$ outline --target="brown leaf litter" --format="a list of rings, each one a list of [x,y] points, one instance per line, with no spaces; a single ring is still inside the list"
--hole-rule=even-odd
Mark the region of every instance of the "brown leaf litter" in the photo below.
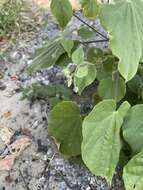
[[[8,150],[8,155],[0,155],[0,171],[5,171],[3,170],[9,171],[11,170],[13,166],[15,161],[31,143],[31,139],[29,137],[25,136],[21,136],[13,142],[11,142],[11,140],[14,135],[14,131],[4,126],[0,126],[0,137],[3,142],[6,146]]]

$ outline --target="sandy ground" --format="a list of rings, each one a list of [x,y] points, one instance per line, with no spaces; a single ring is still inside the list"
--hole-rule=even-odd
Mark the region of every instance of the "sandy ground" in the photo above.
[[[81,189],[89,190],[93,188],[94,189],[108,190],[106,183],[100,178],[96,178],[89,172],[83,167],[79,165],[64,159],[59,153],[52,139],[48,135],[47,129],[47,125],[48,121],[47,114],[49,110],[47,102],[41,101],[36,101],[32,103],[26,100],[21,101],[22,94],[19,90],[21,83],[20,77],[22,75],[23,69],[25,66],[24,57],[23,61],[19,61],[19,64],[13,64],[14,60],[6,64],[7,69],[1,82],[4,87],[0,92],[0,126],[5,127],[13,131],[14,135],[12,136],[12,142],[21,137],[27,137],[31,139],[31,144],[28,148],[24,149],[23,154],[19,156],[12,167],[11,171],[0,171],[0,190],[22,190],[26,189],[35,190],[65,190],[72,189],[76,190]],[[8,149],[2,141],[0,141],[0,149],[1,155],[9,155]],[[13,80],[14,76],[20,76],[16,80]]]

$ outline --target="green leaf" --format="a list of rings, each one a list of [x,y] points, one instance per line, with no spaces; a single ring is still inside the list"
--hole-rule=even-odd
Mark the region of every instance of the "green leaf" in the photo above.
[[[105,57],[105,55],[97,59],[96,63],[97,73],[97,78],[100,82],[103,78],[104,79],[108,77],[110,77],[111,79],[113,71],[118,69],[116,69],[115,59],[114,57],[110,55],[106,55]]]
[[[78,89],[78,93],[81,94],[85,87],[89,86],[93,81],[94,83],[94,81],[96,77],[96,73],[97,73],[95,65],[87,62],[83,62],[85,63],[81,64],[78,66],[76,71],[74,75],[74,83],[75,87],[79,88]]]
[[[69,1],[70,0],[52,0],[51,3],[51,10],[53,14],[56,18],[59,23],[59,26],[60,24],[61,28],[65,28],[65,27],[71,19],[72,18],[73,10],[72,12],[72,7]]]
[[[82,0],[81,2],[82,4],[83,12],[86,18],[87,17],[91,19],[95,19],[98,14],[99,10],[99,7],[97,3],[97,0]]]
[[[60,141],[60,151],[64,154],[70,156],[75,156],[80,154],[81,152],[82,131],[82,118],[80,115],[80,110],[77,104],[73,102],[67,101],[68,102],[64,102],[60,103],[54,107],[54,109],[50,112],[49,117],[49,126],[48,124],[49,133],[53,136],[58,140]]]
[[[130,110],[126,117],[125,121],[123,125],[123,134],[124,138],[126,141],[130,146],[132,148],[133,154],[136,153],[140,152],[143,147],[143,104],[138,105],[134,106],[133,106]]]
[[[112,180],[115,170],[117,164],[119,160],[119,158],[121,147],[120,131],[123,121],[124,117],[130,106],[128,102],[124,102],[118,110],[116,112],[116,102],[113,100],[104,100],[96,105],[89,115],[84,119],[83,124],[83,128],[82,135],[83,133],[82,152],[82,158],[86,165],[91,171],[93,173],[100,176],[105,177],[108,183],[111,184]]]
[[[143,99],[143,68],[141,64],[140,63],[137,74],[134,76],[134,78],[127,83],[128,86],[131,91],[132,92],[137,95],[138,100],[139,99]]]
[[[93,47],[92,47],[88,49],[87,52],[87,60],[92,63],[95,63],[102,62],[103,58],[104,58],[104,54],[103,50]]]
[[[124,81],[120,76],[118,80],[118,78],[114,80],[111,78],[105,78],[100,81],[98,88],[98,92],[99,96],[103,99],[115,99],[116,102],[118,102],[122,99],[124,98],[126,91],[126,85]]]
[[[93,105],[95,105],[100,102],[102,101],[97,92],[94,94],[93,95]]]
[[[131,159],[125,167],[123,173],[123,177],[126,190],[142,190],[143,188],[143,151],[142,151],[139,153]]]
[[[90,28],[85,27],[81,27],[78,31],[78,35],[84,39],[88,39],[94,36],[95,34],[96,33],[90,30],[88,29]]]
[[[75,72],[76,77],[81,78],[82,78],[88,75],[88,64],[81,64],[77,67],[76,74]]]
[[[133,79],[128,82],[127,84],[131,91],[136,94],[139,95],[142,93],[140,91],[142,86],[143,80],[143,78],[141,77],[137,74],[136,74]]]
[[[61,102],[59,98],[55,97],[51,97],[53,98],[49,98],[50,108],[51,109],[53,109],[57,104]]]
[[[84,53],[82,45],[81,47],[80,47],[74,51],[72,55],[72,59],[73,63],[78,65],[79,64],[80,64],[84,62]]]
[[[41,47],[38,55],[38,56],[34,58],[34,59],[31,65],[28,67],[27,72],[30,74],[32,74],[42,69],[47,68],[53,65],[54,65],[61,55],[65,53],[65,51],[63,47],[62,46],[59,41],[53,41],[55,42],[51,42],[48,46],[43,48],[42,50]]]
[[[38,83],[33,83],[32,85],[22,89],[23,91],[23,95],[22,99],[28,98],[29,99],[35,100],[36,99],[47,99],[51,98],[56,97],[60,100],[65,100],[66,98],[66,100],[71,98],[72,94],[71,90],[65,86],[61,84],[51,84],[47,86],[48,85],[42,85]]]
[[[110,35],[109,34],[110,40],[110,44],[113,54],[119,58],[119,63],[118,68],[121,74],[125,79],[127,81],[128,81],[133,78],[137,71],[138,65],[139,65],[139,61],[143,58],[143,26],[142,24],[143,16],[142,12],[143,8],[143,1],[141,0],[115,0],[113,4],[103,5],[102,6],[100,17],[102,25],[106,28]]]
[[[63,47],[68,54],[69,58],[71,55],[71,51],[74,46],[74,44],[73,40],[65,38],[63,38],[62,40],[61,38],[61,43]]]
[[[61,67],[65,67],[72,62],[71,57],[70,59],[67,53],[63,53],[65,54],[62,54],[56,62],[55,64],[61,66]]]

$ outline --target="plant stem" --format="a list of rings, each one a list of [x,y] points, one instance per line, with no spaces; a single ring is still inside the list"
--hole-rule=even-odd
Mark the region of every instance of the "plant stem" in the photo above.
[[[26,189],[29,190],[30,190],[30,189],[22,173],[20,169],[19,168],[19,173],[24,183]]]
[[[119,85],[119,73],[116,69],[116,71],[114,71],[113,76],[113,80],[115,81],[115,85],[114,98],[116,101],[117,103],[117,98],[119,91],[118,93],[119,87],[118,89]]]
[[[102,40],[98,40],[88,41],[82,42],[86,44],[94,43],[107,42],[109,41],[105,39]]]
[[[86,22],[82,19],[76,14],[75,13],[73,14],[74,16],[75,17],[84,24],[90,28],[97,33],[102,37],[105,39],[107,40],[105,41],[109,41],[109,39],[104,35],[97,30]]]

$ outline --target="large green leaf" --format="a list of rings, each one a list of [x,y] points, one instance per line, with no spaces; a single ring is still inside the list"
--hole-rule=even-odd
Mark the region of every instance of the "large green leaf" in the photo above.
[[[73,12],[72,11],[72,7],[69,1],[70,0],[52,0],[51,3],[51,10],[54,16],[55,16],[61,27],[62,28],[64,28],[68,23],[71,20]]]
[[[75,87],[79,88],[78,89],[78,93],[81,94],[85,87],[89,86],[93,81],[94,83],[94,81],[96,77],[96,73],[97,73],[95,65],[88,62],[83,62],[83,64],[78,65],[76,71],[74,75],[74,83]]]
[[[60,103],[54,107],[54,109],[50,112],[49,117],[49,126],[48,124],[49,133],[53,136],[58,140],[60,141],[60,151],[64,154],[70,156],[75,156],[80,154],[81,152],[82,131],[82,118],[80,115],[80,110],[76,103],[68,101],[67,101]]]
[[[100,17],[102,23],[109,33],[110,40],[110,44],[113,54],[119,58],[119,63],[118,68],[120,72],[125,79],[127,81],[128,81],[133,78],[133,77],[137,71],[138,66],[139,62],[143,57],[143,23],[142,25],[143,17],[142,11],[143,9],[143,1],[141,0],[114,0],[113,4],[106,5],[102,5],[102,7]]]
[[[97,3],[97,0],[81,0],[83,11],[85,16],[91,19],[97,18],[95,17],[97,16],[99,9],[99,7]]]
[[[125,167],[123,173],[123,177],[126,190],[142,190],[143,188],[143,151],[137,154],[137,155],[133,157]]]
[[[140,152],[143,147],[143,104],[141,104],[139,105],[133,106],[128,113],[126,117],[125,121],[123,125],[123,135],[128,144],[130,145],[134,153]]]
[[[39,51],[37,56],[34,59],[32,63],[28,68],[27,70],[29,74],[35,73],[36,72],[42,69],[47,68],[53,65],[54,65],[61,55],[65,53],[65,51],[60,42],[58,41],[53,41],[55,42],[51,42],[48,46],[42,48],[42,50],[40,47],[40,51]]]
[[[121,100],[123,98],[124,98],[126,91],[126,86],[124,80],[121,78],[120,77],[114,80],[113,79],[108,77],[109,78],[102,79],[99,84],[98,89],[99,96],[103,99],[115,99],[116,101],[117,102]]]
[[[117,164],[119,160],[119,156],[121,148],[120,130],[123,122],[123,119],[130,106],[128,102],[124,102],[116,112],[116,104],[114,100],[104,100],[96,105],[89,115],[84,119],[83,126],[83,133],[82,152],[82,156],[83,160],[87,166],[94,174],[105,177],[109,184],[111,184],[113,175],[114,175],[115,169]]]

